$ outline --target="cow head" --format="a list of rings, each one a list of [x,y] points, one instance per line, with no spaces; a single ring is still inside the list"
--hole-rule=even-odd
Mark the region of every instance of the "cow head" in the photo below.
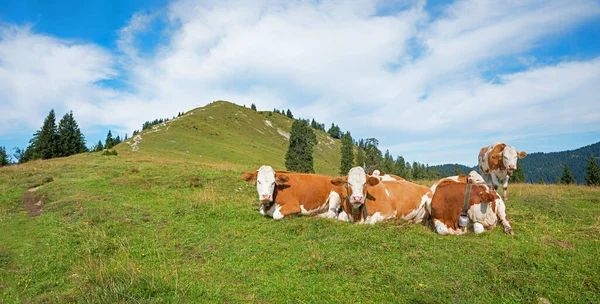
[[[256,182],[256,186],[259,198],[262,203],[267,205],[273,201],[275,194],[275,189],[277,185],[281,185],[288,181],[289,177],[282,173],[276,173],[271,166],[263,165],[258,171],[254,172],[249,172],[242,175],[242,179],[250,183]]]
[[[485,180],[484,179],[477,171],[473,170],[468,174],[468,177],[469,183],[478,184],[485,184]]]
[[[374,186],[379,183],[379,179],[375,177],[371,176],[367,176],[363,168],[361,167],[354,167],[349,171],[348,176],[334,179],[331,180],[332,184],[339,186],[344,185],[346,188],[346,199],[351,203],[354,208],[357,208],[364,204],[367,194],[367,186]]]
[[[503,151],[491,157],[498,158],[502,157],[502,162],[504,166],[507,170],[509,176],[513,176],[512,175],[517,166],[517,158],[523,158],[528,154],[524,151],[518,152],[514,146],[506,146]]]

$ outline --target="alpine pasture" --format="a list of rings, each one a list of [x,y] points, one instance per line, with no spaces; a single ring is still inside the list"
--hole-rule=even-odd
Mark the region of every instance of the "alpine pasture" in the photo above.
[[[314,217],[297,217],[276,221],[259,215],[255,186],[240,180],[241,174],[267,164],[282,170],[291,120],[282,115],[255,111],[226,102],[215,102],[141,133],[137,140],[137,151],[132,151],[133,137],[117,146],[118,156],[104,156],[97,152],[0,168],[0,303],[62,303],[247,302],[270,303],[376,302],[471,303],[514,302],[537,303],[599,303],[600,296],[600,189],[596,187],[552,185],[511,184],[507,212],[515,234],[506,236],[500,227],[480,235],[440,236],[425,225],[391,222],[374,225],[358,225]],[[316,173],[337,176],[340,161],[339,141],[328,138],[324,132],[315,131],[319,142],[314,151]],[[430,187],[434,181],[416,181]]]

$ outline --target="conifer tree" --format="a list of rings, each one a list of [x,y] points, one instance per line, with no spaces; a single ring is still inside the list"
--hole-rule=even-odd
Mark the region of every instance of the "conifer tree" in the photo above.
[[[382,155],[381,151],[377,147],[379,143],[377,139],[373,138],[368,138],[364,141],[365,159],[365,163],[367,167],[378,166],[380,165],[382,159]]]
[[[352,138],[349,132],[346,132],[341,139],[341,158],[340,171],[340,175],[346,175],[353,166],[354,159],[353,150],[353,143]]]
[[[356,161],[356,165],[359,166],[365,167],[366,166],[365,159],[365,153],[362,147],[359,145],[357,152]]]
[[[33,155],[34,159],[40,158],[43,159],[49,159],[57,156],[58,152],[58,141],[56,121],[55,113],[53,108],[49,113],[45,120],[41,130],[36,133],[37,134],[36,139],[34,144],[35,150],[34,148]]]
[[[395,170],[392,172],[395,174],[402,177],[406,178],[405,176],[407,175],[406,171],[407,171],[406,167],[405,160],[402,156],[397,156],[397,158],[395,162]]]
[[[125,142],[128,138],[128,136],[126,132],[124,139]]]
[[[286,115],[288,118],[293,119],[294,117],[290,109],[288,109],[286,113]]]
[[[253,103],[251,105],[251,110],[257,111],[256,105]]]
[[[313,118],[310,124],[312,128],[317,129],[318,129],[318,125],[316,121],[313,119],[315,118]]]
[[[600,185],[600,169],[597,164],[596,160],[593,154],[592,154],[590,158],[590,160],[586,169],[586,173],[585,180],[587,184],[588,185],[592,186],[596,186]]]
[[[109,149],[113,147],[114,145],[114,140],[112,136],[111,130],[109,130],[105,141],[104,147],[105,149]]]
[[[97,145],[95,147],[94,151],[97,152],[102,151],[104,148],[101,140],[99,140]]]
[[[65,114],[59,123],[58,130],[58,151],[57,156],[63,157],[68,156],[87,151],[87,147],[85,145],[85,141],[84,137],[79,128],[74,118],[72,111],[68,112],[70,113]]]
[[[524,173],[522,167],[522,166],[517,165],[517,169],[514,172],[512,177],[510,178],[513,182],[518,183],[524,183],[525,181]]]
[[[285,165],[287,170],[295,172],[308,173],[314,173],[313,164],[313,149],[315,144],[317,143],[316,136],[305,120],[295,120],[292,126],[289,142],[289,147],[285,157]]]
[[[563,184],[571,184],[575,183],[575,180],[569,169],[568,164],[565,164],[565,165],[562,177],[561,176],[560,183]]]
[[[4,146],[0,146],[0,167],[5,166],[9,164],[8,156],[6,152],[6,150]]]
[[[340,139],[343,135],[339,127],[333,123],[332,124],[328,131],[326,132],[332,137],[338,139]]]
[[[540,176],[540,178],[538,182],[538,183],[543,185],[544,184],[545,184],[543,177]]]
[[[381,163],[381,171],[383,171],[385,173],[393,173],[394,167],[394,161],[392,156],[389,151],[387,149]]]

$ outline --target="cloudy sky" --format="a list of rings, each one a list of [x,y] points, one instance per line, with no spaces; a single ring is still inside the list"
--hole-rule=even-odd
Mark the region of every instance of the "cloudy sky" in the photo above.
[[[600,0],[508,1],[290,1],[267,0],[243,1],[161,0],[127,1],[30,1],[3,0],[0,5],[0,146],[24,148],[52,107],[59,117],[71,109],[91,145],[105,136],[108,129],[121,136],[141,127],[143,121],[175,115],[221,98],[241,105],[255,103],[259,110],[291,109],[296,117],[313,118],[329,127],[333,121],[356,138],[377,137],[381,149],[414,161],[431,164],[458,163],[474,166],[479,148],[501,140],[527,152],[547,152],[573,149],[600,141]]]

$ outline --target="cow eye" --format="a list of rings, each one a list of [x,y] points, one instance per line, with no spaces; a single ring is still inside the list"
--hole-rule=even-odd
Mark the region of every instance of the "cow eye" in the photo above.
[[[261,183],[258,179],[257,182],[258,184],[262,184]]]

